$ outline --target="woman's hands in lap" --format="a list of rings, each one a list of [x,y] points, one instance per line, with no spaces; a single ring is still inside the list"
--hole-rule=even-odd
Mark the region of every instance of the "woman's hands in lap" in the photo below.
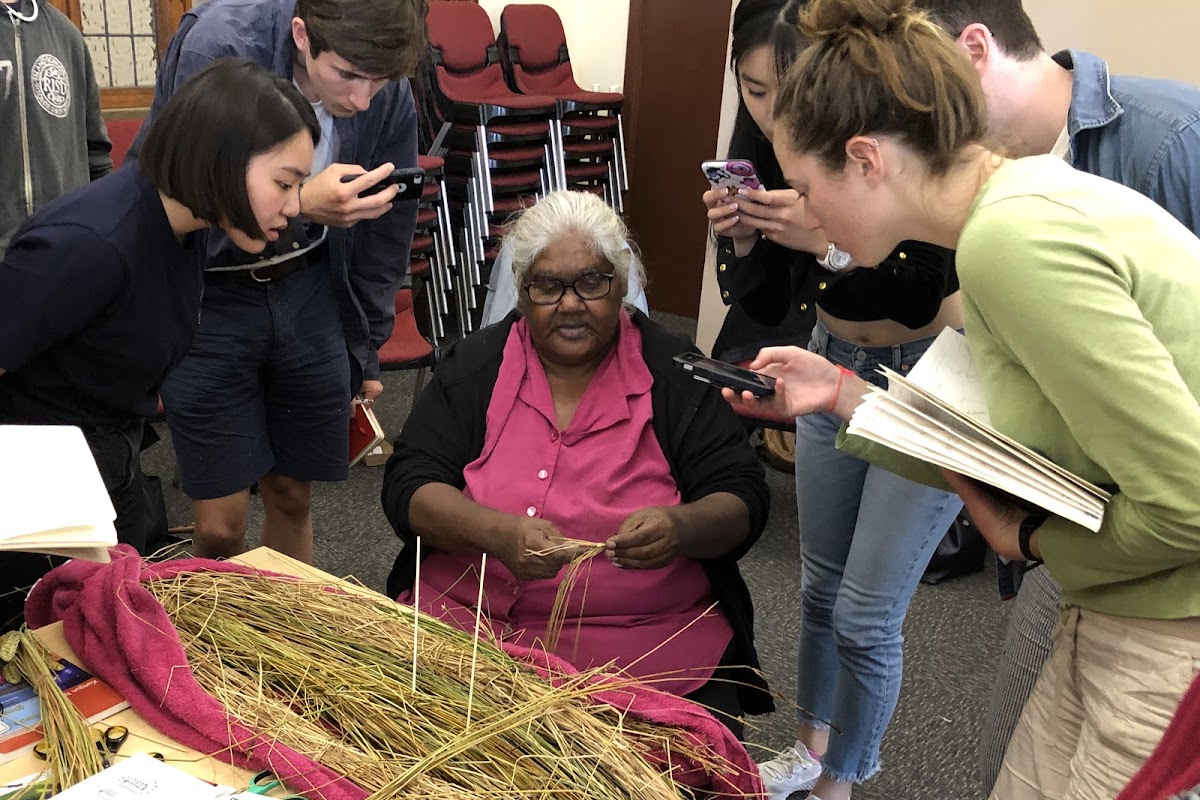
[[[555,578],[565,564],[569,563],[576,555],[576,547],[566,547],[544,555],[535,554],[563,545],[564,537],[554,524],[544,519],[513,516],[514,523],[512,533],[497,555],[519,581]]]
[[[625,519],[615,535],[606,542],[606,555],[616,567],[631,569],[653,569],[664,567],[681,554],[681,545],[678,527],[669,509],[658,507],[649,507],[635,512]]]

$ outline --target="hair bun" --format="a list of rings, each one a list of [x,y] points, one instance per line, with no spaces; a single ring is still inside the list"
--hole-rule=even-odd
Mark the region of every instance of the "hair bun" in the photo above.
[[[812,0],[800,16],[799,24],[802,34],[811,42],[836,38],[850,34],[884,36],[903,29],[921,14],[913,7],[913,0]]]

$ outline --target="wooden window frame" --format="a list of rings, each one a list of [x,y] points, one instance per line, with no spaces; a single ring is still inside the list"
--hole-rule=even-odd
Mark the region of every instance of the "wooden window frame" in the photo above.
[[[156,50],[156,54],[160,64],[172,38],[179,26],[182,16],[191,7],[191,0],[152,0],[154,9]],[[154,87],[100,87],[101,107],[105,110],[147,108],[152,104]],[[68,17],[82,32],[82,20],[80,0],[48,0],[52,5]]]

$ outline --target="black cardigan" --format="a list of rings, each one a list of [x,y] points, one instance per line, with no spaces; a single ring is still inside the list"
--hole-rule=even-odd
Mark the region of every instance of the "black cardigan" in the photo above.
[[[775,706],[762,675],[754,645],[752,600],[736,563],[759,538],[766,524],[770,501],[763,470],[736,415],[715,388],[692,379],[672,363],[674,355],[695,350],[688,339],[668,331],[637,310],[629,313],[642,334],[644,359],[654,380],[651,391],[654,430],[684,502],[691,502],[715,492],[728,492],[740,498],[749,510],[750,534],[736,549],[720,558],[701,560],[717,599],[733,630],[733,662],[739,666],[729,679],[738,681],[742,705],[749,715],[773,712]],[[384,512],[404,544],[388,578],[387,591],[392,598],[413,585],[416,576],[415,535],[409,524],[409,508],[414,492],[427,483],[443,483],[462,489],[464,468],[481,454],[485,437],[486,413],[499,372],[504,346],[517,316],[515,312],[502,321],[451,345],[412,409],[385,469],[382,496]]]

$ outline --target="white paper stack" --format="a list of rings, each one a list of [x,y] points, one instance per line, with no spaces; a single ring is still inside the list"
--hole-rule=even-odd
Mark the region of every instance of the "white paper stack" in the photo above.
[[[88,444],[79,428],[64,426],[0,426],[0,551],[26,551],[104,562],[109,561],[108,548],[118,543],[114,522],[116,514]]]
[[[1109,493],[1071,473],[991,428],[979,375],[963,336],[953,329],[946,328],[906,378],[886,368],[881,369],[890,383],[887,391],[873,387],[850,421],[848,432],[941,467],[947,468],[995,487],[1094,531],[1099,530]]]

